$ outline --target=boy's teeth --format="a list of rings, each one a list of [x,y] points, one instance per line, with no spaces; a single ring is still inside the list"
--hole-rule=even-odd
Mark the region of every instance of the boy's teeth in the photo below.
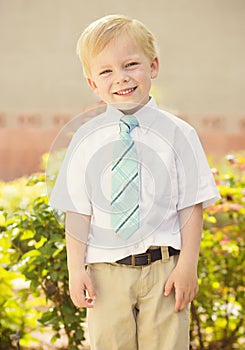
[[[127,94],[135,90],[133,89],[135,88],[129,88],[131,89],[121,90],[123,91],[118,91],[117,94],[122,95]]]

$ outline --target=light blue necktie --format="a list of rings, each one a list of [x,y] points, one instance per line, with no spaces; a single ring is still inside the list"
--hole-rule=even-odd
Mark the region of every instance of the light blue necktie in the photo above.
[[[111,208],[111,223],[116,233],[126,240],[139,228],[139,180],[137,154],[135,144],[130,134],[133,129],[139,125],[135,116],[131,115],[124,115],[120,120],[119,127],[120,125],[120,140],[115,143],[114,152],[114,159],[112,167],[112,185]]]

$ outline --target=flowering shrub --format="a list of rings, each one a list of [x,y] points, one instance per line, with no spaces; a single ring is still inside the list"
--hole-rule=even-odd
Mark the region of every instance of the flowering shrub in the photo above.
[[[20,341],[23,348],[28,345],[30,331],[37,327],[52,327],[54,332],[53,343],[59,337],[62,330],[67,334],[69,350],[75,350],[79,348],[84,336],[82,323],[85,316],[85,310],[75,308],[69,297],[68,284],[68,275],[66,263],[66,253],[62,220],[57,220],[48,204],[43,173],[27,179],[20,179],[8,184],[0,183],[0,251],[0,335],[1,339],[0,350],[6,350],[13,349],[11,334],[20,331]],[[243,314],[244,300],[244,267],[245,199],[245,180],[244,176],[245,162],[244,158],[240,157],[228,156],[229,167],[223,171],[213,170],[222,198],[216,205],[207,208],[204,213],[204,226],[199,263],[199,278],[200,290],[191,307],[192,318],[191,327],[191,350],[218,350],[244,349],[244,318]],[[24,277],[29,283],[28,287],[13,292],[13,283]],[[37,306],[44,303],[43,295],[47,302],[44,313]],[[8,202],[3,194],[7,192]],[[51,184],[54,179],[49,179]]]
[[[204,213],[204,224],[203,237],[199,262],[199,277],[200,291],[196,298],[192,304],[192,322],[191,327],[192,349],[197,349],[201,350],[206,349],[212,350],[221,349],[227,350],[244,348],[244,269],[245,265],[244,246],[245,222],[245,178],[244,174],[245,166],[245,159],[241,157],[227,156],[230,165],[227,171],[219,173],[216,169],[213,169],[214,174],[222,199],[215,205],[208,207]]]
[[[39,324],[45,327],[52,327],[54,335],[51,342],[55,342],[61,336],[61,332],[65,333],[67,337],[69,350],[75,350],[79,349],[84,338],[82,325],[85,315],[85,310],[75,308],[69,297],[68,284],[68,273],[66,263],[66,254],[64,234],[64,227],[56,219],[51,208],[47,204],[48,199],[47,196],[40,196],[32,202],[32,209],[23,213],[14,213],[8,217],[2,229],[1,239],[5,238],[10,242],[10,246],[8,250],[9,260],[4,268],[5,274],[11,276],[13,270],[17,270],[24,278],[30,282],[29,287],[29,292],[24,290],[22,301],[24,302],[29,301],[30,294],[35,299],[45,296],[47,303],[45,310],[41,314],[39,311],[38,318]],[[30,325],[25,324],[29,317],[29,313],[25,310],[19,321],[12,330],[16,330],[20,331],[20,345],[25,346],[29,344],[26,341],[30,329],[34,329],[37,317],[34,324]],[[2,310],[3,320],[8,318],[8,296],[3,296]],[[0,348],[5,350],[12,349],[10,337],[9,344],[5,344],[3,348]],[[11,323],[17,316],[18,312],[18,307],[16,307],[15,315],[12,315]],[[17,306],[21,299],[18,293],[16,296],[16,305]],[[38,177],[31,181],[32,184],[39,181]],[[4,255],[3,249],[0,255]]]

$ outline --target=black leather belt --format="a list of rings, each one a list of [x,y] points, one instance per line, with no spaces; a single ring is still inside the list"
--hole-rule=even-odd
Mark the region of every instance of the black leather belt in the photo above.
[[[154,262],[158,260],[161,260],[162,258],[161,248],[160,247],[156,249],[148,249],[145,253],[133,255],[128,256],[120,260],[116,261],[116,263],[121,264],[129,265],[134,267],[137,266],[144,266],[149,265]],[[180,250],[177,250],[171,247],[168,247],[169,256],[176,255],[180,254]]]

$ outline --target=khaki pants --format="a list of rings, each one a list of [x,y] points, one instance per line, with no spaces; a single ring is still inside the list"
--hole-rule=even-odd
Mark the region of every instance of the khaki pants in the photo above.
[[[150,265],[142,267],[132,267],[111,263],[103,263],[89,264],[88,269],[96,289],[97,295],[93,310],[88,308],[88,325],[91,350],[185,350],[189,349],[189,307],[178,313],[174,312],[174,308],[175,300],[173,291],[167,298],[163,294],[164,286],[169,275],[177,263],[178,256],[174,256],[168,257],[168,251],[163,247],[163,259],[155,262]]]

